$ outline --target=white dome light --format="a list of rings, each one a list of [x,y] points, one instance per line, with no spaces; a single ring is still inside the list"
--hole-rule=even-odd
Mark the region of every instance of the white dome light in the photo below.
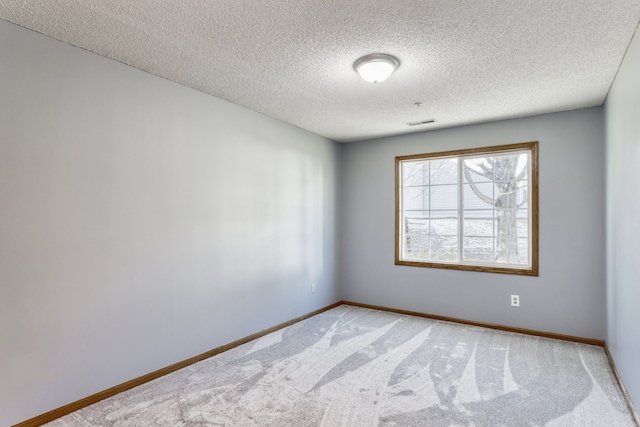
[[[376,53],[362,57],[355,61],[353,66],[355,71],[365,80],[372,83],[378,83],[387,79],[399,65],[399,61],[393,56],[385,54]]]

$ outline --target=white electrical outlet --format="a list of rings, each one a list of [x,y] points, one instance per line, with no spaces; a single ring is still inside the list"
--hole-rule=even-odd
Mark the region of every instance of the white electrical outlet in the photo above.
[[[520,300],[519,295],[511,295],[511,306],[518,307],[520,306]]]
[[[316,284],[314,283],[315,284],[311,284],[311,293],[315,293],[316,291]]]

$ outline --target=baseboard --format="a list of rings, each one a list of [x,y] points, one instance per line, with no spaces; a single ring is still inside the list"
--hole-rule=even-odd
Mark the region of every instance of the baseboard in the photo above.
[[[507,326],[503,325],[480,322],[444,316],[434,315],[425,313],[403,310],[381,306],[359,303],[348,301],[342,301],[342,303],[349,305],[365,308],[380,310],[432,319],[488,328],[517,333],[574,342],[604,347],[604,341],[593,339],[574,336],[534,330]]]
[[[640,418],[636,410],[619,373],[617,369],[613,358],[605,342],[604,349],[605,353],[608,359],[612,369],[615,377],[622,391],[629,409],[632,415],[637,426],[640,427]]]
[[[33,427],[40,426],[66,415],[103,400],[151,381],[221,353],[229,350],[283,328],[336,307],[344,303],[338,302],[261,331],[193,357],[144,375],[108,389],[53,410],[20,423],[14,425],[13,427]]]

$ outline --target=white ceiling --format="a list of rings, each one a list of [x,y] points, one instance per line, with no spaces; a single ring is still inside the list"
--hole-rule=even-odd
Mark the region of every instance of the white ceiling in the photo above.
[[[343,142],[602,105],[640,19],[640,0],[391,0],[58,0],[32,1],[0,0],[0,18],[196,89],[338,141]],[[362,55],[376,52],[392,54],[400,60],[401,66],[387,81],[377,84],[366,83],[352,69],[353,62]],[[405,123],[434,118],[434,124],[410,127]]]

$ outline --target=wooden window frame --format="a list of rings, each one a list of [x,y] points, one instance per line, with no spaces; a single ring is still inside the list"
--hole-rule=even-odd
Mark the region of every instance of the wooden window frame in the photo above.
[[[535,276],[539,276],[538,253],[539,232],[538,225],[539,220],[538,205],[539,184],[538,179],[538,141],[495,146],[403,156],[395,157],[395,172],[396,176],[395,195],[395,265],[448,269],[508,274]],[[529,150],[531,154],[530,161],[530,187],[531,191],[530,200],[530,216],[531,226],[530,247],[531,265],[525,269],[512,266],[504,267],[495,264],[485,265],[481,263],[441,262],[421,261],[401,259],[402,219],[401,221],[402,210],[400,204],[403,185],[401,174],[401,162],[415,160],[428,160],[439,158],[501,154],[511,151],[522,151]],[[463,185],[458,181],[458,186]]]

